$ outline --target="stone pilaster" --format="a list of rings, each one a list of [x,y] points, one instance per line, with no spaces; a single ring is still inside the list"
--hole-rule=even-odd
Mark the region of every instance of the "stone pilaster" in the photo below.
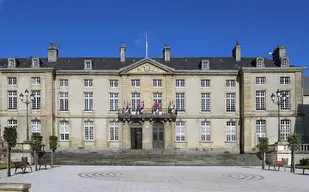
[[[165,149],[173,148],[172,147],[173,139],[172,141],[173,134],[172,129],[173,131],[173,123],[169,122],[167,122],[163,125],[165,126],[164,129],[164,137]]]
[[[149,121],[145,121],[143,125],[143,129],[142,133],[143,135],[143,139],[142,143],[143,145],[143,149],[151,149],[153,148],[152,143],[152,125]]]
[[[122,136],[121,134],[122,142],[122,148],[131,148],[131,141],[130,137],[131,133],[130,132],[130,128],[128,124],[129,123],[122,123]]]

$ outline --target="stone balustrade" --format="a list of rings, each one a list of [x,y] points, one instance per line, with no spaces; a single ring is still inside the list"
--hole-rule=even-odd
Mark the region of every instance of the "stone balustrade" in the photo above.
[[[0,183],[0,192],[29,192],[29,190],[31,186],[31,184],[25,183]]]

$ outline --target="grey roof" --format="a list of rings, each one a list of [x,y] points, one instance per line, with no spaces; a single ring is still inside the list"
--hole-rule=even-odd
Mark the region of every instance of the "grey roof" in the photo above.
[[[303,84],[302,82],[303,90],[303,95],[305,96],[309,96],[309,76],[303,76]]]
[[[242,58],[240,62],[238,62],[232,57],[184,57],[182,58],[171,58],[171,60],[167,62],[162,58],[149,58],[158,62],[175,69],[176,70],[199,70],[200,66],[201,60],[209,60],[211,70],[236,70],[240,67],[255,67],[255,58]],[[53,67],[57,70],[84,70],[84,60],[92,60],[94,70],[119,70],[119,69],[130,65],[144,58],[126,58],[125,62],[120,62],[120,58],[87,58],[89,57],[81,58],[73,58],[67,57],[69,58],[58,58],[57,63],[49,63],[47,58],[40,58],[41,68],[48,67]],[[17,62],[17,68],[31,68],[31,57],[28,58],[15,58]],[[271,59],[264,58],[265,67],[279,67]],[[0,58],[0,68],[6,68],[8,62],[8,58]]]

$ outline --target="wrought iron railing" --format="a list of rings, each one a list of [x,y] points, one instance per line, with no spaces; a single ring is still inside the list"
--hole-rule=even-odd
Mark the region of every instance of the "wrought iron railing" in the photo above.
[[[128,110],[125,108],[121,108],[118,112],[118,116],[121,118],[173,118],[177,116],[177,110],[172,110],[168,108],[155,109],[151,108],[146,108],[142,110]]]

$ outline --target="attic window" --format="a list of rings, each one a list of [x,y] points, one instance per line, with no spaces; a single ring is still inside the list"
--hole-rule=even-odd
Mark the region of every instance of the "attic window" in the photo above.
[[[9,58],[8,61],[8,67],[16,67],[16,62],[15,58]]]
[[[84,65],[84,69],[92,69],[92,61],[90,60],[85,60]]]
[[[258,57],[256,60],[256,67],[263,67],[264,65],[264,58]]]
[[[202,70],[206,70],[209,69],[209,60],[202,60],[201,67]]]
[[[32,58],[32,67],[36,68],[39,67],[40,67],[39,59],[37,58]]]
[[[289,65],[288,58],[281,58],[281,67],[288,67]]]

